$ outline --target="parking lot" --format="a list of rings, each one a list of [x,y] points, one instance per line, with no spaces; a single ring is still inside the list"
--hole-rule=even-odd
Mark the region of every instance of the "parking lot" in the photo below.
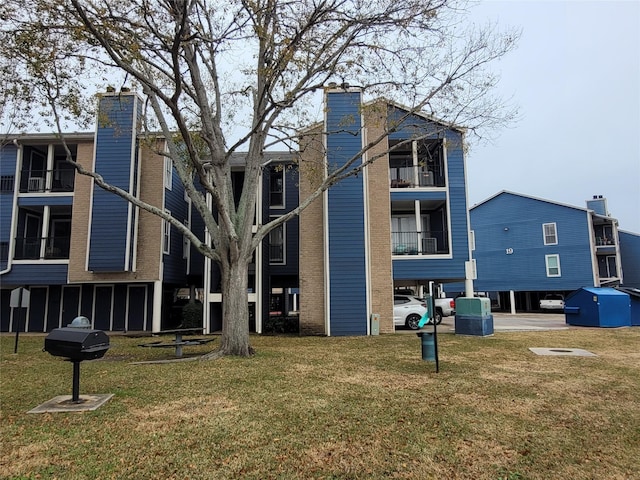
[[[492,312],[494,323],[494,331],[532,331],[555,330],[565,330],[569,328],[565,321],[565,315],[561,313],[522,313],[512,314],[500,312]],[[449,317],[444,317],[438,328],[439,333],[455,333],[455,316]],[[397,328],[396,332],[411,332],[413,331],[405,328]],[[432,328],[431,326],[425,326],[426,330]]]

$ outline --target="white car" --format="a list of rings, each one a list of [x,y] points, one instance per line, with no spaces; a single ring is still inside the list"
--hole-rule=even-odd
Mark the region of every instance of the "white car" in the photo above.
[[[420,320],[427,310],[427,305],[424,300],[410,295],[394,295],[394,326],[405,326],[413,330],[418,330],[418,325]],[[442,316],[436,313],[436,323],[440,323]]]

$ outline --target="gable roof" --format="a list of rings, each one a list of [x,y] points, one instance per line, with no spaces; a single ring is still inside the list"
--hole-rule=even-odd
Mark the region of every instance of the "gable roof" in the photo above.
[[[580,207],[550,200],[532,196],[510,191],[506,190],[503,190],[474,205],[469,209],[470,211],[496,198],[501,195],[506,194],[528,199],[542,202],[554,205],[573,209],[589,213],[597,217],[609,219],[613,221],[617,222],[617,219],[613,217],[600,215],[596,213],[591,209],[584,207]]]

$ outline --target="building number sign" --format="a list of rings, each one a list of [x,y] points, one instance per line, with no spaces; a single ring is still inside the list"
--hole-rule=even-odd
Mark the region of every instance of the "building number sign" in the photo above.
[[[514,252],[513,248],[507,248],[506,250],[506,254],[509,255],[513,254]]]

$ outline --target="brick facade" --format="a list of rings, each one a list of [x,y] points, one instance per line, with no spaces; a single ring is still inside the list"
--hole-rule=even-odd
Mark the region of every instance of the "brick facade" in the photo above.
[[[321,335],[326,334],[325,320],[325,274],[324,263],[323,196],[320,196],[301,213],[299,222],[300,248],[299,254],[300,264],[299,280],[301,297],[300,308],[300,335]],[[324,175],[324,148],[322,140],[322,127],[318,127],[306,132],[300,146],[300,166],[299,198],[304,201],[316,188]]]

